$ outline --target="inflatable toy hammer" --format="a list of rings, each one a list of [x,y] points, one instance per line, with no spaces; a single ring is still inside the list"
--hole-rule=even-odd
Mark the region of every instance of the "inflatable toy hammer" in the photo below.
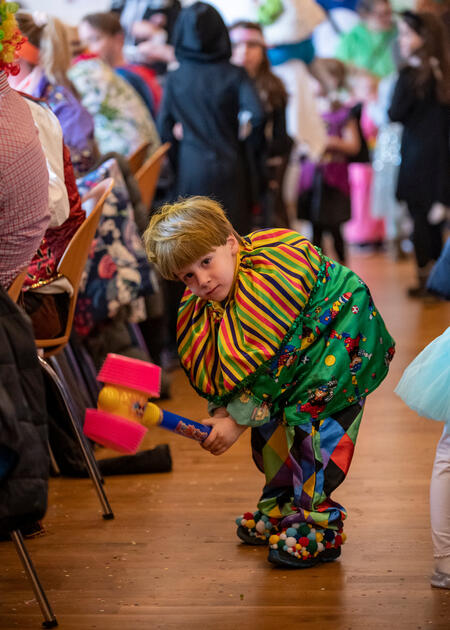
[[[98,443],[123,453],[136,453],[149,426],[159,426],[201,442],[209,435],[212,428],[169,412],[160,410],[158,406],[148,402],[148,397],[158,397],[160,390],[161,368],[147,362],[109,353],[98,375],[97,379],[105,384],[98,396],[98,409],[86,409],[85,421],[83,429],[86,436]]]

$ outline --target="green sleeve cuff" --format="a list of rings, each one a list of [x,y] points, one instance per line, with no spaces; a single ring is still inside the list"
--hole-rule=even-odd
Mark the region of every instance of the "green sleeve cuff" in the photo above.
[[[231,401],[226,408],[231,417],[235,420],[237,424],[253,427],[260,426],[270,421],[270,408],[264,401],[260,401],[253,397],[249,392],[245,391]]]

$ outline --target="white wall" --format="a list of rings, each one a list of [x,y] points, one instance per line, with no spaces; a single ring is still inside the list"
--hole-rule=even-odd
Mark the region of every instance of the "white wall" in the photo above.
[[[24,9],[32,11],[38,10],[53,15],[70,24],[78,24],[82,16],[88,13],[105,11],[109,9],[110,5],[110,0],[22,0],[22,4]],[[255,0],[212,0],[209,2],[221,12],[226,22],[232,22],[239,18],[249,19],[249,17],[254,17],[255,7]],[[181,0],[182,5],[188,6],[195,0]]]
[[[109,9],[110,5],[110,0],[23,0],[22,3],[26,9],[43,11],[56,16],[67,23],[74,24],[78,24],[81,17],[87,13],[105,11]],[[245,19],[254,18],[255,8],[257,4],[257,0],[210,0],[210,4],[216,7],[222,14],[226,22],[232,22],[238,19]],[[415,0],[391,0],[391,3],[397,10],[414,6]],[[181,0],[183,5],[188,5],[195,0]]]
[[[83,15],[93,12],[97,12],[108,10],[110,5],[110,0],[22,0],[21,4],[25,10],[34,11],[42,11],[57,17],[66,23],[76,25]]]

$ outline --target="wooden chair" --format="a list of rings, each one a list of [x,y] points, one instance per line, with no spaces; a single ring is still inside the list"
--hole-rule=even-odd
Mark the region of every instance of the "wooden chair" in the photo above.
[[[112,177],[101,182],[82,198],[83,203],[92,198],[95,202],[95,206],[73,236],[60,261],[57,269],[58,273],[68,279],[73,289],[73,293],[70,300],[67,320],[64,333],[57,338],[45,339],[36,339],[37,348],[43,348],[45,358],[60,352],[68,342],[71,333],[77,298],[80,283],[89,252],[100,218],[106,197],[111,192],[113,185]]]
[[[33,563],[26,547],[21,531],[17,529],[10,532],[11,539],[15,546],[18,555],[23,565],[25,571],[31,583],[44,620],[42,625],[46,628],[52,628],[58,626],[57,620],[49,603],[45,592],[42,586]],[[17,302],[27,271],[23,270],[16,277],[8,289],[8,294],[12,301]]]
[[[103,488],[101,475],[97,463],[82,431],[81,422],[76,421],[73,401],[63,375],[54,356],[62,351],[68,344],[72,328],[79,286],[92,242],[98,225],[106,197],[111,191],[114,183],[111,177],[101,182],[82,198],[84,203],[91,198],[95,204],[94,208],[73,236],[60,261],[57,269],[59,273],[70,281],[73,291],[69,304],[68,315],[64,333],[56,338],[35,340],[37,347],[44,350],[44,357],[39,356],[39,360],[43,369],[53,382],[65,406],[69,420],[81,450],[88,473],[93,483],[102,507],[104,519],[112,519],[114,516]]]
[[[155,151],[155,153],[150,156],[136,173],[135,176],[138,184],[142,199],[146,209],[149,210],[154,197],[155,192],[164,156],[165,156],[170,148],[170,143],[165,143]]]
[[[17,275],[9,287],[7,292],[12,301],[17,302],[24,282],[27,274],[27,269],[24,269]]]
[[[148,141],[139,147],[128,159],[128,163],[131,171],[134,176],[144,163],[148,148],[151,145]]]

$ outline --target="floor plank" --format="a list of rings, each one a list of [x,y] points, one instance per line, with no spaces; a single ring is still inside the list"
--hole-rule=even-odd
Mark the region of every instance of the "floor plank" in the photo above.
[[[146,447],[167,441],[173,450],[173,472],[168,474],[107,478],[106,489],[117,518],[103,522],[96,496],[87,480],[59,479],[51,480],[46,536],[26,542],[63,630],[136,630],[184,628],[266,630],[274,628],[344,629],[450,629],[450,591],[431,589],[428,582],[432,563],[428,508],[428,485],[436,445],[442,425],[417,417],[392,392],[406,364],[450,323],[450,305],[443,303],[426,305],[406,299],[405,288],[414,276],[411,261],[394,264],[382,253],[364,255],[358,251],[352,255],[351,266],[369,283],[376,303],[397,342],[397,353],[387,380],[368,400],[354,459],[347,480],[334,496],[348,508],[347,539],[340,562],[303,571],[288,571],[271,567],[266,560],[267,550],[240,545],[235,537],[234,517],[253,508],[264,480],[251,462],[248,434],[221,458],[214,458],[191,441],[156,428],[146,439]],[[0,626],[1,630],[40,628],[41,618],[33,595],[11,543],[0,544]],[[198,420],[205,416],[205,405],[188,386],[181,370],[174,374],[173,397],[165,407]]]

